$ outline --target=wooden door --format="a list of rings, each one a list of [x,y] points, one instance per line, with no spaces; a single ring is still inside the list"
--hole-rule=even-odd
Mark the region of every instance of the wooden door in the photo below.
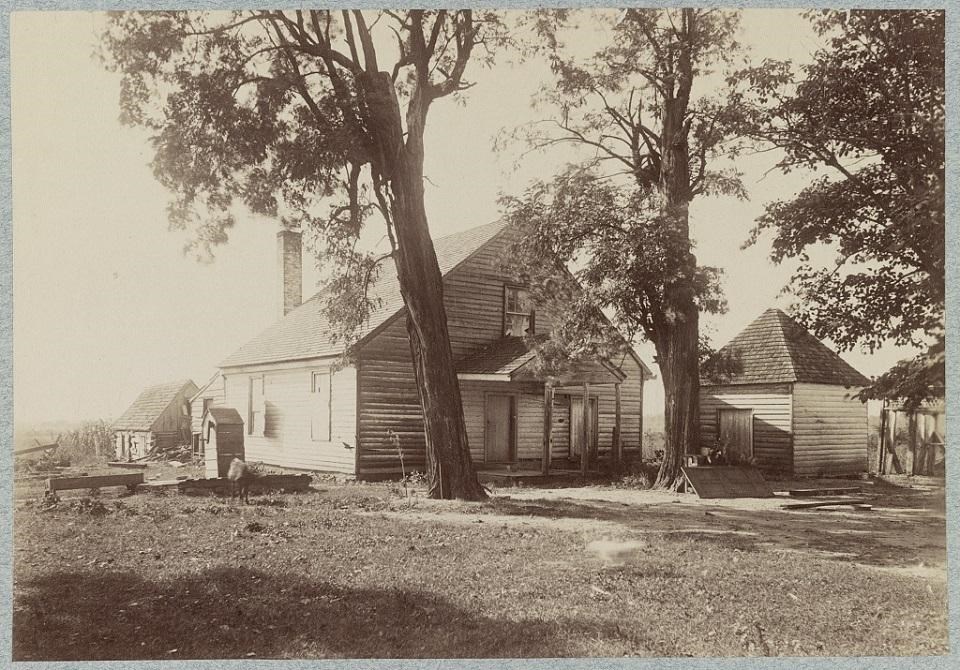
[[[719,437],[728,458],[732,463],[745,463],[753,456],[753,413],[751,409],[719,409],[718,413],[719,427]]]
[[[583,420],[583,404],[582,397],[570,397],[570,456],[577,456],[581,455],[581,447],[583,440],[582,424]],[[595,454],[597,449],[598,441],[598,406],[596,398],[590,398],[590,403],[588,421],[588,434],[590,442],[590,453]]]
[[[512,462],[514,458],[514,397],[509,395],[489,394],[486,399],[485,442],[485,462]]]

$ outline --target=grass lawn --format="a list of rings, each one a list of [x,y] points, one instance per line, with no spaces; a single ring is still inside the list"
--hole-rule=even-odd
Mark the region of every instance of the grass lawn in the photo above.
[[[874,512],[780,511],[775,505],[750,509],[674,495],[596,487],[556,490],[503,489],[486,504],[402,499],[393,485],[319,484],[312,493],[253,497],[249,506],[214,497],[147,494],[87,498],[82,492],[53,506],[22,500],[15,513],[13,649],[15,660],[384,657],[698,656],[943,654],[947,651],[945,548],[942,492],[877,491]]]

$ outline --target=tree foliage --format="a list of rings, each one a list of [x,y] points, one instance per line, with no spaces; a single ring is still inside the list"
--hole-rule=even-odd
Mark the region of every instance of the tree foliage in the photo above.
[[[844,350],[860,345],[872,350],[885,343],[924,346],[943,341],[945,281],[944,202],[944,12],[931,10],[901,11],[852,10],[807,12],[826,44],[798,74],[785,63],[768,62],[739,74],[752,88],[735,99],[746,110],[746,132],[784,152],[776,167],[785,172],[801,168],[816,171],[815,179],[792,199],[769,203],[748,243],[767,230],[774,234],[772,260],[797,259],[800,263],[790,285],[797,299],[795,315],[818,336],[831,339]],[[879,381],[874,391],[926,387],[924,381],[909,382],[903,375],[938,373],[924,363],[938,360],[934,353],[900,365]],[[823,245],[835,252],[834,263],[825,268],[811,260],[812,250]]]
[[[320,265],[332,270],[328,306],[342,337],[352,338],[375,304],[367,302],[366,290],[349,296],[361,309],[341,315],[343,289],[365,287],[376,278],[383,256],[364,246],[360,237],[371,217],[396,248],[392,179],[400,168],[396,156],[384,155],[382,132],[405,133],[411,124],[422,127],[432,101],[464,90],[472,84],[463,77],[469,61],[490,59],[492,51],[473,52],[505,38],[499,21],[494,13],[424,11],[376,12],[312,11],[158,12],[112,12],[100,52],[107,67],[121,73],[121,122],[150,130],[155,177],[174,195],[168,209],[170,228],[193,232],[186,250],[201,258],[211,259],[216,246],[226,242],[240,204],[249,211],[280,220],[287,227],[309,231]],[[386,114],[405,110],[405,127],[397,129]],[[374,80],[388,78],[389,88],[375,85]],[[398,142],[419,140],[397,137]]]
[[[666,393],[666,454],[657,485],[672,486],[677,480],[683,453],[698,446],[697,413],[698,362],[701,345],[698,329],[699,312],[720,312],[726,307],[719,286],[719,269],[697,265],[689,232],[688,205],[693,198],[705,195],[744,195],[739,173],[733,168],[717,169],[717,157],[738,155],[735,131],[743,124],[739,108],[722,96],[699,95],[693,84],[713,75],[739,47],[734,38],[739,15],[714,9],[631,10],[590,14],[603,27],[604,45],[593,54],[581,55],[575,42],[566,43],[569,28],[583,13],[541,11],[531,23],[554,75],[537,100],[546,117],[514,133],[536,151],[563,144],[580,148],[582,159],[550,180],[534,183],[522,197],[504,199],[508,217],[528,232],[518,254],[547,298],[562,281],[554,269],[569,266],[584,290],[572,304],[566,290],[559,295],[567,304],[556,332],[557,346],[587,351],[598,329],[590,325],[601,308],[630,339],[637,334],[654,342]]]
[[[194,230],[193,250],[204,255],[226,240],[238,206],[280,220],[285,226],[312,231],[320,262],[335,270],[328,287],[327,314],[345,339],[352,340],[377,304],[365,290],[384,260],[362,242],[362,234],[372,220],[387,240],[408,314],[407,326],[424,415],[431,495],[478,498],[484,494],[472,470],[442,300],[441,278],[429,231],[423,196],[424,131],[431,103],[469,88],[465,75],[469,63],[489,59],[492,45],[505,38],[499,18],[492,12],[417,10],[372,12],[319,10],[210,12],[113,12],[102,40],[106,65],[122,73],[121,105],[123,121],[151,130],[156,178],[174,195],[168,211],[172,227]]]

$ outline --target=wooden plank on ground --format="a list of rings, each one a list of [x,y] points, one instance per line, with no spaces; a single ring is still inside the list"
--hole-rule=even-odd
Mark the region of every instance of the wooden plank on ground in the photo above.
[[[144,463],[130,462],[117,461],[113,461],[106,464],[111,467],[134,469],[146,469],[148,464]]]
[[[805,489],[794,489],[788,490],[788,494],[792,497],[805,497],[832,496],[849,494],[862,492],[862,488],[858,486],[852,487],[817,488]]]
[[[757,468],[742,466],[698,466],[682,468],[682,472],[696,494],[701,498],[709,499],[726,498],[758,498],[773,497],[774,493]]]
[[[140,472],[112,475],[65,477],[51,478],[47,480],[47,489],[51,491],[79,489],[101,488],[115,486],[124,486],[133,487],[144,482],[144,475]]]
[[[837,500],[784,504],[780,508],[790,510],[797,509],[809,509],[822,507],[841,506],[854,506],[863,509],[872,509],[871,505],[865,505],[865,500],[860,499],[854,500]]]
[[[294,491],[307,491],[312,480],[310,475],[304,474],[295,475],[287,474],[272,474],[257,476],[250,484],[251,491],[273,490]],[[229,490],[231,481],[226,478],[208,478],[206,479],[191,479],[178,481],[178,486],[181,491],[192,490]]]

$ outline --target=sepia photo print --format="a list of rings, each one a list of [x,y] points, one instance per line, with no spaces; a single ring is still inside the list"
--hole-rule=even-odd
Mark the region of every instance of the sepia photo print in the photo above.
[[[938,656],[949,654],[946,360],[946,11],[942,9],[583,8],[365,9],[335,8],[132,11],[15,11],[10,14],[13,315],[11,651],[13,661],[395,659]]]

